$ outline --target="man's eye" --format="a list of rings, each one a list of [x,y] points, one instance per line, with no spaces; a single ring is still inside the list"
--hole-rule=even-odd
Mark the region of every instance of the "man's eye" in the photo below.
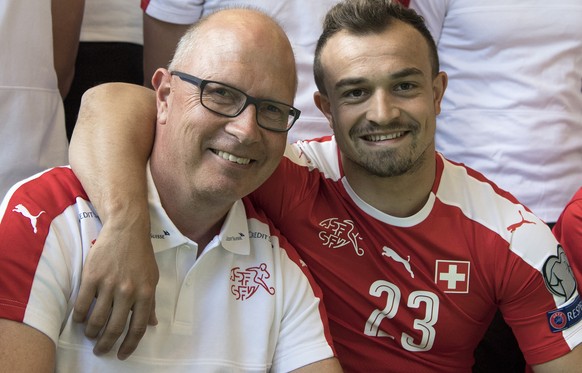
[[[279,115],[283,113],[283,110],[278,105],[272,104],[267,104],[266,106],[265,104],[265,109],[269,112]]]
[[[240,96],[237,92],[226,87],[217,86],[213,86],[207,85],[203,92],[204,100],[211,100],[218,104],[231,104],[240,100]]]
[[[407,91],[412,89],[416,87],[416,85],[412,83],[408,82],[402,82],[404,83],[399,83],[395,88],[396,91]]]
[[[348,97],[355,98],[359,98],[363,97],[365,93],[364,90],[360,89],[355,89],[346,93],[347,98]]]
[[[228,90],[224,88],[214,88],[216,89],[208,90],[208,92],[209,94],[219,96],[232,96],[231,92]]]

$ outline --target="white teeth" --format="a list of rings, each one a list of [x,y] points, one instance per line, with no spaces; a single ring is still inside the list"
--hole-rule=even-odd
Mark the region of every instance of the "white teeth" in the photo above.
[[[370,135],[366,136],[366,140],[371,141],[381,141],[394,139],[399,137],[403,136],[404,132],[399,132],[397,133],[385,135]]]
[[[245,165],[250,163],[250,159],[246,158],[241,158],[229,153],[222,151],[216,151],[217,155],[224,159],[238,164]]]

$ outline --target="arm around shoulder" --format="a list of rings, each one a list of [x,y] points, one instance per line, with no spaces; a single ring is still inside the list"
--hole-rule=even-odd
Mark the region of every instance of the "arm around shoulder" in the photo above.
[[[86,334],[90,337],[98,337],[94,352],[101,353],[108,352],[123,331],[129,312],[133,310],[129,330],[117,356],[124,359],[132,352],[145,332],[148,322],[155,323],[153,311],[155,289],[159,276],[150,239],[150,226],[147,196],[146,165],[153,142],[156,114],[155,97],[153,91],[141,86],[121,83],[109,83],[92,88],[84,94],[77,122],[70,146],[70,161],[73,170],[83,186],[103,223],[103,228],[85,263],[78,297],[75,305],[74,320],[84,321],[95,296],[97,301],[91,315],[87,321]]]
[[[115,217],[120,207],[127,204],[129,200],[145,202],[146,192],[145,166],[153,144],[156,115],[155,95],[153,91],[141,86],[123,83],[108,83],[91,88],[83,96],[76,127],[70,144],[69,155],[72,168],[97,209],[102,220],[106,222],[110,216]]]

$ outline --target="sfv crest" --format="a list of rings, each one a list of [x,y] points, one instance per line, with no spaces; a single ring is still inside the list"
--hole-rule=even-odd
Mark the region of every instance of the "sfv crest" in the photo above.
[[[330,218],[322,221],[319,225],[327,230],[320,231],[319,236],[325,246],[335,249],[351,244],[358,256],[362,256],[364,254],[364,250],[358,246],[358,240],[362,239],[356,231],[353,221],[349,220],[341,220],[337,218]]]
[[[259,288],[263,288],[268,294],[273,295],[275,294],[275,289],[267,284],[266,280],[270,278],[270,274],[267,269],[267,265],[265,263],[261,263],[258,267],[250,267],[243,270],[239,267],[232,268],[230,273],[231,291],[237,300],[245,300],[254,295]]]

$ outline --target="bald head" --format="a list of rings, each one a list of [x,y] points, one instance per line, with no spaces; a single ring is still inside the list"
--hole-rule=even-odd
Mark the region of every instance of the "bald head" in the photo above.
[[[190,28],[179,42],[173,59],[169,67],[170,70],[179,70],[191,64],[192,60],[204,58],[206,63],[213,63],[217,60],[232,60],[248,66],[269,65],[277,68],[277,74],[281,75],[281,79],[292,79],[292,84],[295,92],[297,82],[295,62],[291,45],[283,29],[269,16],[257,10],[237,8],[220,10],[201,19]]]

